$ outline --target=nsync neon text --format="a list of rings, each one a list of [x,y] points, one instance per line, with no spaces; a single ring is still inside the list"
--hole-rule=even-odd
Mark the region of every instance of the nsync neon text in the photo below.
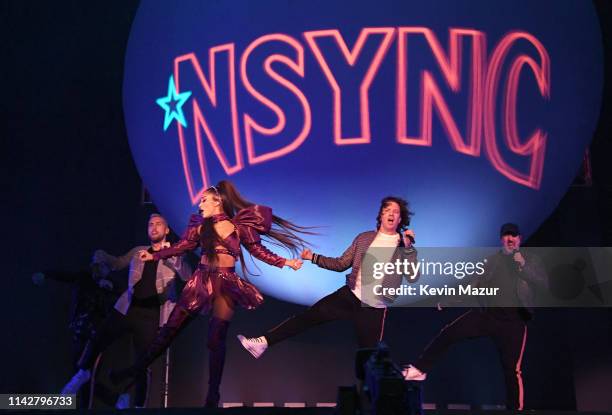
[[[512,31],[501,38],[487,56],[487,42],[485,33],[474,29],[450,28],[446,48],[430,28],[423,27],[377,27],[363,28],[351,48],[338,29],[303,32],[303,42],[286,34],[268,34],[255,39],[237,57],[234,42],[211,47],[208,52],[208,68],[206,72],[193,52],[174,58],[174,75],[177,91],[181,90],[181,73],[192,70],[199,80],[208,108],[216,108],[220,94],[224,94],[224,102],[230,102],[233,154],[224,153],[209,120],[212,114],[206,114],[196,98],[191,99],[193,118],[187,130],[176,122],[185,177],[192,203],[197,203],[202,191],[210,185],[206,160],[213,155],[205,155],[204,139],[208,142],[226,174],[231,175],[243,169],[246,163],[253,165],[282,157],[296,150],[308,138],[312,125],[311,103],[303,91],[273,68],[273,63],[305,79],[305,54],[312,54],[325,78],[333,96],[331,107],[333,124],[330,135],[336,145],[368,145],[376,135],[371,128],[370,87],[390,49],[396,48],[396,79],[387,82],[395,82],[395,140],[400,145],[431,146],[434,111],[444,129],[450,145],[457,152],[478,158],[483,150],[495,170],[517,183],[535,189],[541,186],[547,137],[544,130],[537,128],[526,137],[519,137],[517,125],[517,94],[523,70],[530,71],[535,79],[539,96],[546,100],[550,98],[550,58],[542,43],[531,34],[521,31]],[[417,38],[426,42],[438,67],[420,71],[419,103],[407,103],[408,43]],[[292,95],[299,119],[291,121],[300,125],[299,131],[287,134],[287,113],[274,99],[252,85],[253,76],[264,74]],[[236,95],[238,81],[250,96],[274,113],[276,121],[273,125],[262,125],[253,114],[239,111]],[[453,93],[468,92],[466,127],[457,125],[434,73]],[[292,51],[291,55],[271,52],[263,61],[263,68],[249,69],[248,65],[251,55],[260,48],[280,45]],[[195,189],[192,168],[189,164],[185,141],[188,134],[196,143],[198,162],[203,188]],[[358,105],[358,134],[347,135],[343,123],[343,106]],[[497,142],[504,143],[507,151],[528,161],[522,171],[512,166],[502,155]],[[282,145],[272,151],[257,151],[257,141],[263,137],[268,140],[278,136]],[[420,124],[410,128],[419,132],[415,135],[409,135],[407,117],[408,106],[412,112],[419,108]],[[527,42],[532,52],[508,58],[510,50],[518,42]],[[464,58],[470,61],[468,82],[462,81],[461,64]],[[359,102],[346,102],[347,88],[353,88]],[[216,88],[220,76],[226,77],[229,88]],[[463,56],[463,47],[469,41],[471,56]],[[227,66],[217,64],[217,56],[224,55]],[[502,69],[509,73],[501,86]],[[499,96],[502,102],[500,112],[495,107]],[[364,53],[366,41],[369,46],[368,53]],[[317,101],[317,109],[326,104]],[[336,65],[339,56],[343,66]]]

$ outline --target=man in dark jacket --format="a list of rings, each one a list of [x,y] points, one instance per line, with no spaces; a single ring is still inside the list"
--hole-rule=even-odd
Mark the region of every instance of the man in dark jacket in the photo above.
[[[500,229],[501,248],[499,252],[488,258],[484,273],[478,285],[499,288],[500,296],[490,296],[484,308],[470,310],[443,328],[413,364],[406,367],[403,372],[406,380],[415,381],[425,380],[426,374],[452,345],[465,339],[481,337],[490,337],[495,343],[499,352],[503,369],[506,388],[506,405],[508,409],[523,409],[524,394],[521,365],[527,337],[527,321],[531,318],[535,286],[546,287],[546,275],[540,259],[536,256],[520,251],[521,239],[519,228],[516,224],[506,223]]]
[[[92,263],[90,269],[73,272],[54,270],[47,270],[43,272],[38,272],[32,275],[33,284],[41,285],[47,280],[53,280],[72,285],[72,295],[69,327],[72,333],[72,357],[75,368],[88,340],[95,335],[97,329],[101,323],[109,314],[115,302],[122,291],[120,282],[116,275],[111,275],[111,268],[103,263]],[[85,393],[79,396],[78,405],[85,408],[89,407],[89,393]]]

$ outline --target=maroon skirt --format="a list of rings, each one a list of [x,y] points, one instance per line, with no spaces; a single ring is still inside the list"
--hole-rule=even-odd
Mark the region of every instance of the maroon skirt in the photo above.
[[[255,286],[237,275],[235,271],[235,267],[215,267],[204,264],[199,264],[197,269],[185,286],[178,301],[178,305],[191,313],[197,313],[208,314],[211,310],[215,296],[220,295],[230,298],[234,303],[248,309],[253,309],[259,306],[263,301],[263,296]]]

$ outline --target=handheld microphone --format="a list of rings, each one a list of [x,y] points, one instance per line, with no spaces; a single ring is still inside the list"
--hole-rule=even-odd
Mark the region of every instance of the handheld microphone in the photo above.
[[[523,267],[521,265],[518,261],[514,260],[514,256],[515,254],[520,252],[520,250],[519,248],[515,248],[514,250],[513,248],[511,255],[513,260],[515,261],[516,269],[519,272],[521,272]]]
[[[411,243],[411,244],[415,244],[415,238],[411,235],[405,235],[407,236]],[[406,234],[404,232],[408,229],[404,228],[401,228],[401,232],[403,236],[404,235]]]

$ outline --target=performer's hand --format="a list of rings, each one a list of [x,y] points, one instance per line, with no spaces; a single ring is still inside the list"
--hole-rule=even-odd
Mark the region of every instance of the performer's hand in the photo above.
[[[39,286],[43,284],[45,280],[45,275],[41,272],[37,272],[32,275],[32,280],[33,284]]]
[[[92,262],[93,264],[102,263],[107,263],[108,261],[109,254],[103,250],[99,249],[95,251],[92,258]]]
[[[286,259],[285,265],[290,267],[294,270],[296,270],[300,269],[303,263],[300,259]]]
[[[513,256],[514,261],[515,261],[519,264],[521,268],[525,266],[525,259],[522,255],[520,251],[516,251]]]
[[[171,245],[170,242],[166,242],[168,241],[164,242],[161,246],[162,249],[169,248],[170,248]]]
[[[110,291],[112,291],[113,287],[113,282],[107,279],[100,279],[98,282],[98,286],[103,289]]]
[[[145,262],[154,260],[153,259],[153,255],[146,250],[142,250],[138,252],[138,255],[141,261]]]
[[[313,254],[311,250],[309,249],[304,249],[301,254],[301,258],[305,260],[309,260],[311,261],[313,257]]]
[[[404,246],[406,247],[410,247],[412,246],[412,242],[410,238],[411,236],[413,241],[414,240],[416,239],[414,230],[408,229],[406,230],[405,230],[402,236],[403,236]]]

